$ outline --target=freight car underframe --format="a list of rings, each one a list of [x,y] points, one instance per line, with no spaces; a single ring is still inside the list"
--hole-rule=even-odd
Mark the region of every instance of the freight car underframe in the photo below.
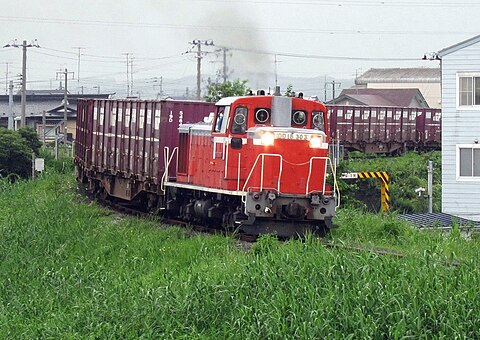
[[[253,192],[220,190],[221,189],[202,188],[181,183],[170,182],[165,183],[167,200],[166,209],[168,215],[190,221],[202,223],[213,223],[229,230],[239,229],[248,234],[261,234],[272,233],[282,237],[289,237],[295,235],[304,235],[307,231],[324,236],[332,226],[332,217],[335,212],[335,200],[328,196],[313,193],[307,197],[302,195],[286,195],[279,193],[275,190],[265,190]]]
[[[360,142],[356,143],[344,142],[341,143],[346,151],[359,151],[365,153],[374,153],[383,154],[398,155],[406,153],[408,151],[415,151],[424,152],[436,150],[440,149],[439,145],[432,142],[427,143],[419,142],[414,143],[412,142],[406,142],[402,143],[398,142],[392,142],[384,143],[378,141],[374,142]]]
[[[120,173],[115,174],[99,172],[93,169],[85,169],[77,163],[76,168],[76,174],[79,181],[87,185],[87,191],[101,198],[131,204],[144,211],[163,214],[169,217],[178,218],[194,223],[200,223],[218,226],[227,230],[234,230],[239,229],[245,233],[254,235],[271,233],[276,234],[280,237],[288,237],[311,232],[323,237],[333,225],[332,218],[335,213],[336,201],[330,196],[325,196],[320,193],[312,193],[307,196],[301,195],[284,195],[273,190],[265,190],[252,192],[223,190],[206,188],[173,182],[164,183],[164,192],[159,186],[148,179],[140,180],[134,177],[126,178]]]

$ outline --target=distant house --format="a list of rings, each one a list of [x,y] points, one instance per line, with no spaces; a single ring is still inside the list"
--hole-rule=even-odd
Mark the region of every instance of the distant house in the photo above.
[[[330,105],[344,105],[377,106],[415,107],[418,108],[429,108],[428,104],[419,89],[415,88],[411,89],[382,89],[360,88],[352,88],[348,89],[344,89],[337,98],[326,103]]]
[[[474,220],[480,221],[480,105],[480,35],[441,50],[438,55],[441,60],[442,80],[442,212],[447,213]]]
[[[373,68],[356,78],[355,83],[356,87],[374,89],[407,89],[418,88],[427,102],[429,107],[434,108],[441,108],[440,68]]]
[[[26,97],[26,125],[35,128],[40,135],[43,135],[43,112],[45,112],[46,128],[46,135],[52,133],[51,129],[56,125],[64,120],[64,95],[62,90],[28,90]],[[90,98],[104,99],[108,98],[113,94],[69,94],[67,100],[67,132],[70,138],[75,138],[77,99]],[[9,95],[0,95],[0,126],[4,127],[8,127]],[[17,94],[13,96],[13,111],[15,118],[16,126],[20,126],[21,106],[21,95]]]

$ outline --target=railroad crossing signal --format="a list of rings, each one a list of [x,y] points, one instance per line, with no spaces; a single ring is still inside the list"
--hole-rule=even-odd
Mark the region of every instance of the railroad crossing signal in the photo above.
[[[389,181],[388,172],[382,171],[378,172],[362,172],[346,173],[342,173],[340,179],[365,179],[376,178],[380,179],[381,183],[381,203],[383,212],[389,211],[390,205]]]

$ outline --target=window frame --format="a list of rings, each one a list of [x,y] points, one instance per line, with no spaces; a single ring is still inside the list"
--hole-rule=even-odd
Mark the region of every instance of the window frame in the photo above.
[[[456,75],[456,106],[457,110],[476,110],[480,109],[480,100],[479,103],[475,104],[475,78],[480,78],[480,72],[458,72]],[[460,104],[460,82],[461,78],[471,78],[472,80],[472,105],[466,105]],[[480,80],[479,82],[479,87],[480,85]]]
[[[480,182],[480,175],[476,176],[475,177],[472,173],[472,176],[461,176],[460,173],[460,149],[473,149],[471,150],[476,149],[480,150],[480,145],[478,144],[457,144],[456,147],[456,180],[458,181],[473,182]],[[474,162],[473,157],[472,158],[472,167]]]
[[[245,105],[237,105],[233,111],[232,116],[231,115],[232,119],[230,130],[231,133],[237,135],[245,135],[247,132],[248,127],[249,111],[247,106]],[[239,109],[245,109],[245,120],[243,124],[241,125],[244,125],[244,132],[234,132],[234,126],[242,126],[236,122],[235,118]]]

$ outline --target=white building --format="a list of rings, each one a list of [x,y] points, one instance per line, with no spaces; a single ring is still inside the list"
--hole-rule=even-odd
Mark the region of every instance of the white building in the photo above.
[[[428,68],[418,67],[416,68],[373,68],[356,78],[355,85],[360,88],[377,89],[419,89],[424,98],[427,102],[430,108],[441,108],[440,77],[440,68]]]
[[[480,35],[439,51],[438,55],[441,59],[442,85],[442,212],[473,220],[480,221],[480,84]]]

